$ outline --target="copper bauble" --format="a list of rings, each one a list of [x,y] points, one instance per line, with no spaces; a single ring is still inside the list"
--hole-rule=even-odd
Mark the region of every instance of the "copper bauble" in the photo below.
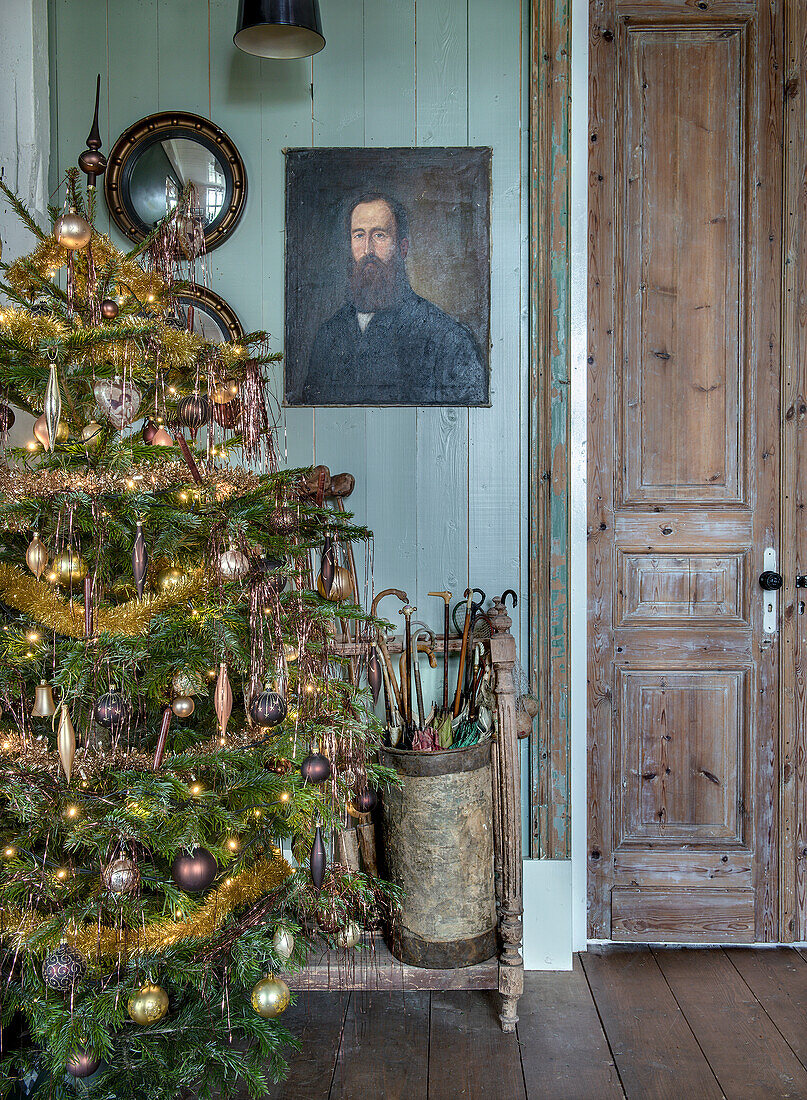
[[[370,813],[375,807],[377,803],[377,795],[375,791],[370,788],[365,786],[354,795],[353,804],[358,811],[363,814]]]
[[[163,446],[167,447],[174,446],[174,440],[164,427],[158,427],[151,439],[151,444],[154,446]]]
[[[40,539],[38,532],[35,532],[31,542],[26,551],[26,563],[39,581],[48,564],[49,556],[46,548]]]
[[[65,1067],[67,1073],[76,1078],[88,1078],[99,1068],[101,1061],[100,1057],[86,1047],[78,1046],[72,1052],[68,1058]]]
[[[81,436],[86,448],[93,451],[97,449],[102,439],[103,426],[96,421],[90,421],[81,429]]]
[[[58,584],[65,586],[82,582],[87,574],[87,565],[78,553],[68,549],[56,555],[53,561],[52,571]]]
[[[71,208],[68,212],[57,218],[54,227],[54,237],[59,244],[68,249],[84,249],[91,239],[92,228],[86,219]]]
[[[158,985],[146,983],[130,997],[127,1004],[127,1010],[132,1020],[143,1027],[158,1022],[168,1013],[169,999],[165,990]]]
[[[274,1018],[282,1014],[290,1004],[290,990],[288,986],[283,980],[272,975],[268,975],[254,986],[251,997],[251,1002],[254,1009],[261,1017],[268,1019]]]
[[[140,872],[137,863],[129,858],[121,857],[114,860],[103,869],[101,876],[102,884],[107,891],[114,894],[126,894],[134,892],[138,887],[140,880]]]
[[[11,407],[4,403],[0,403],[0,435],[5,435],[13,426],[15,422],[15,414]]]
[[[218,872],[218,866],[212,854],[206,848],[196,848],[190,853],[182,853],[175,858],[171,868],[171,873],[174,880],[179,887],[186,892],[193,893],[204,891],[212,884]]]
[[[326,593],[325,585],[322,576],[318,576],[317,589],[319,594],[330,601],[335,602],[341,602],[350,599],[353,594],[353,586],[349,571],[341,566],[336,566],[330,592]]]
[[[34,421],[33,429],[33,433],[37,440],[45,449],[49,449],[49,444],[50,438],[44,413]],[[69,437],[69,430],[65,421],[61,420],[58,423],[56,438],[57,443],[65,443]]]
[[[113,320],[118,317],[119,309],[118,302],[111,298],[106,298],[102,300],[100,307],[102,317],[107,320]]]
[[[195,703],[193,697],[180,695],[174,698],[171,705],[173,713],[179,718],[183,719],[188,718],[194,713],[195,707]]]
[[[168,592],[174,587],[182,583],[186,580],[186,574],[181,570],[175,567],[167,567],[159,572],[156,577],[156,586],[162,592]]]

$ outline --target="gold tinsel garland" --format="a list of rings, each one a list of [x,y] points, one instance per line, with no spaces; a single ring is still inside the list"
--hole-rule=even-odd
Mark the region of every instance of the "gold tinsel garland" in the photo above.
[[[46,498],[59,494],[80,493],[93,498],[109,495],[121,495],[130,492],[162,492],[173,489],[196,488],[191,481],[187,464],[177,461],[135,465],[124,471],[107,471],[41,468],[34,471],[0,466],[0,496],[7,502],[18,503],[35,498]],[[239,468],[205,470],[202,491],[207,490],[218,500],[224,500],[233,494],[251,491],[259,485],[260,479],[247,471]]]
[[[68,602],[47,584],[34,578],[10,563],[0,563],[0,601],[27,615],[48,629],[61,635],[75,638],[85,636],[84,605],[77,601]],[[174,585],[169,591],[142,599],[134,599],[111,608],[97,608],[94,615],[94,633],[109,633],[117,636],[132,637],[146,633],[151,617],[171,607],[183,603],[203,590],[205,578],[204,571],[197,571],[185,580]]]
[[[209,893],[200,907],[190,916],[182,919],[160,918],[140,928],[124,929],[87,922],[74,931],[66,930],[63,938],[86,958],[98,958],[123,955],[129,957],[156,952],[184,940],[208,938],[235,908],[251,903],[281,886],[292,873],[290,866],[279,853],[270,861],[264,861],[234,877],[225,879],[221,885]],[[0,937],[10,939],[16,948],[24,947],[47,919],[39,914],[16,907],[0,910]]]

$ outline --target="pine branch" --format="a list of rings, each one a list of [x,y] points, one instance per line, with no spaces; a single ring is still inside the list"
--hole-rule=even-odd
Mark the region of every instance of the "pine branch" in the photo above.
[[[11,206],[20,220],[38,239],[43,240],[49,235],[44,232],[37,223],[26,205],[14,191],[12,191],[0,178],[0,191],[2,191]]]

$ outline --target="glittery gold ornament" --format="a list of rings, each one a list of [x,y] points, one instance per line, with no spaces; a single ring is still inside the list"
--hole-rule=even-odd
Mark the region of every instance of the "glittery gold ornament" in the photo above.
[[[161,592],[167,592],[174,587],[183,583],[188,579],[185,573],[181,570],[175,567],[167,567],[158,573],[156,579],[156,585]]]
[[[55,576],[56,582],[62,585],[66,585],[81,583],[87,574],[87,565],[77,552],[67,549],[56,555],[53,562],[52,572]]]
[[[330,592],[326,594],[324,583],[321,576],[317,578],[317,590],[320,595],[332,602],[341,602],[350,599],[353,594],[353,587],[350,574],[348,570],[341,566],[336,566],[334,577],[331,587]]]
[[[26,562],[31,571],[36,577],[38,581],[48,565],[49,557],[47,550],[40,539],[38,532],[35,532],[31,542],[26,551]]]
[[[132,1020],[139,1025],[145,1026],[158,1022],[167,1014],[169,1003],[168,995],[162,987],[153,984],[147,983],[128,999],[127,1010]]]
[[[102,884],[107,891],[114,894],[126,894],[134,892],[138,887],[140,880],[140,871],[136,862],[128,857],[121,857],[114,860],[103,869],[101,876]]]
[[[72,250],[85,248],[91,239],[92,233],[92,228],[87,220],[70,207],[69,211],[57,218],[54,227],[54,236],[57,242],[65,248]]]
[[[254,1009],[260,1016],[267,1019],[274,1018],[282,1014],[288,1006],[290,1001],[290,990],[288,986],[283,980],[272,975],[268,975],[254,986],[251,997],[251,1002]]]
[[[201,695],[205,689],[202,674],[193,670],[184,670],[176,673],[172,680],[172,689],[175,695],[180,696],[184,696]]]

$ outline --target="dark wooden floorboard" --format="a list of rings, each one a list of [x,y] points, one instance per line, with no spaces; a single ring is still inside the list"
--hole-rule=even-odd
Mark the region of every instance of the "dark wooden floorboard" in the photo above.
[[[682,1100],[686,1097],[701,1100],[720,1100],[723,1094],[710,1068],[670,990],[651,952],[645,948],[600,955],[588,954],[583,957],[583,964],[626,1095],[631,1100]]]
[[[316,992],[298,994],[296,1002],[284,1014],[283,1021],[287,1028],[301,1043],[301,1050],[286,1054],[290,1069],[287,1080],[272,1087],[269,1094],[270,1100],[328,1100],[335,1067],[341,1044],[343,1026],[350,999],[350,993],[327,993]]]
[[[795,950],[778,948],[761,950],[734,948],[724,951],[803,1065],[807,1066],[807,963]]]
[[[525,975],[525,991],[519,1003],[519,1022],[517,1030],[528,1100],[618,1100],[625,1095],[595,1007],[579,956],[575,956],[573,972],[530,972]]]
[[[426,992],[353,992],[345,1019],[342,1040],[330,1094],[331,1100],[358,1100],[363,1097],[379,1097],[385,1100],[425,1100],[427,1095],[429,1052],[429,1024],[430,994]]]
[[[428,1100],[454,1100],[461,1097],[470,1100],[526,1100],[518,1040],[515,1034],[502,1033],[498,1016],[500,1004],[498,995],[488,992],[436,991],[431,994],[431,1018],[429,1052]]]
[[[807,1097],[807,1072],[723,951],[719,949],[690,951],[659,948],[654,954],[675,998],[728,1098],[752,1098]]]

